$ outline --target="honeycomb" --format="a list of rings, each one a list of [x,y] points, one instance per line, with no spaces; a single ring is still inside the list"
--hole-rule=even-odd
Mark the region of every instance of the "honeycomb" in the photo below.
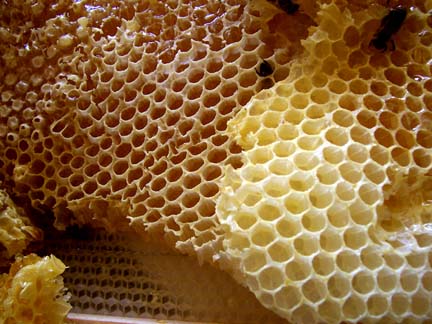
[[[6,249],[4,252],[0,252],[0,260],[10,258],[16,254],[23,252],[30,242],[36,240],[40,240],[44,237],[42,231],[33,225],[22,209],[16,206],[5,191],[0,190],[0,244]]]
[[[17,0],[0,3],[0,88],[1,94],[0,119],[0,176],[9,190],[19,197],[27,197],[33,207],[44,210],[53,209],[56,217],[56,227],[62,229],[72,224],[90,224],[112,231],[128,230],[130,225],[137,231],[163,236],[184,252],[193,253],[197,249],[201,258],[220,247],[221,236],[215,211],[215,198],[219,193],[218,181],[222,176],[222,166],[226,164],[239,168],[241,149],[224,134],[228,120],[260,90],[286,78],[289,73],[287,63],[301,51],[300,39],[307,36],[307,28],[314,23],[305,13],[299,13],[289,18],[280,8],[263,0],[249,2],[245,0],[120,1],[78,0],[49,1]],[[267,78],[258,77],[255,70],[263,60],[267,60],[275,71]]]
[[[27,199],[35,209],[54,211],[57,229],[86,224],[112,231],[136,230],[139,234],[160,236],[183,252],[197,255],[200,260],[216,260],[256,295],[261,304],[294,323],[381,322],[417,322],[431,318],[432,269],[431,196],[432,101],[430,1],[405,1],[409,16],[394,37],[395,49],[381,52],[369,46],[391,1],[296,1],[301,9],[292,15],[285,14],[276,1],[252,0],[154,0],[134,1],[67,0],[57,1],[13,0],[0,2],[0,179],[11,194]],[[265,59],[274,71],[269,77],[259,77],[256,70]],[[84,264],[92,259],[84,254],[76,259]],[[94,292],[93,305],[105,295]],[[119,285],[136,285],[136,281],[120,281]],[[74,283],[92,283],[81,278]],[[130,271],[122,268],[122,277]]]
[[[217,215],[226,232],[223,244],[227,261],[233,268],[236,278],[254,292],[262,304],[293,323],[379,322],[383,323],[422,322],[432,318],[432,229],[431,225],[432,195],[432,92],[431,65],[432,21],[428,11],[432,9],[431,3],[424,2],[411,7],[402,28],[393,37],[396,50],[378,51],[369,45],[389,8],[375,4],[358,11],[331,3],[322,5],[316,16],[317,26],[309,28],[309,36],[302,43],[305,53],[291,63],[289,77],[255,96],[228,124],[227,135],[241,146],[243,165],[239,168],[225,167],[222,191],[217,202]]]
[[[0,275],[0,322],[9,324],[28,323],[63,323],[66,315],[72,307],[67,303],[68,297],[64,293],[63,280],[61,275],[65,269],[65,265],[53,255],[41,258],[34,254],[30,254],[23,257],[17,257],[10,269],[9,274],[4,274]]]

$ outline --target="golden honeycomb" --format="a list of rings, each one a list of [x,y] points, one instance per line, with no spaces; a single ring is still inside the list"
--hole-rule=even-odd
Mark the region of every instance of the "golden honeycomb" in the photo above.
[[[23,210],[15,205],[15,204],[5,191],[0,189],[0,243],[5,249],[4,253],[0,252],[0,260],[10,258],[16,254],[22,252],[28,245],[31,241],[40,240],[43,238],[43,234],[41,230],[34,226]]]
[[[66,315],[72,307],[67,302],[69,298],[65,293],[63,285],[63,280],[61,276],[65,269],[65,265],[53,255],[41,258],[34,254],[30,254],[23,257],[17,257],[10,269],[9,274],[4,274],[0,275],[0,322],[10,324],[43,323],[63,323]]]
[[[432,269],[431,194],[432,103],[431,58],[431,1],[405,1],[409,16],[394,37],[395,49],[380,52],[369,45],[392,1],[298,1],[301,11],[289,16],[272,0],[154,0],[134,1],[67,0],[57,1],[14,0],[0,3],[0,179],[9,192],[28,200],[34,208],[54,211],[57,228],[87,224],[113,232],[132,229],[142,234],[160,236],[183,252],[197,255],[200,260],[216,260],[254,293],[263,305],[293,323],[384,322],[419,322],[431,318]],[[265,59],[275,69],[269,77],[259,77],[256,71]],[[60,275],[65,267],[52,257],[52,264]],[[34,316],[17,304],[19,314]],[[69,308],[60,302],[58,311],[66,313]],[[35,273],[23,270],[20,280]],[[40,260],[33,256],[28,259],[41,266]]]
[[[309,37],[302,42],[304,54],[292,62],[288,78],[261,92],[228,123],[227,135],[242,147],[242,167],[235,169],[227,165],[217,208],[217,215],[226,232],[224,240],[224,253],[238,280],[248,286],[262,304],[293,323],[385,322],[421,322],[432,319],[431,295],[432,287],[432,91],[431,66],[432,20],[428,11],[432,9],[431,2],[408,7],[408,15],[402,27],[394,37],[395,50],[379,51],[369,45],[389,8],[376,4],[362,10],[331,4],[322,5],[316,17],[317,26],[309,28]]]
[[[263,0],[249,2],[245,0],[122,1],[66,0],[60,2],[27,0],[2,3],[0,9],[1,97],[0,116],[4,122],[0,127],[0,180],[19,197],[27,197],[33,206],[42,210],[54,209],[57,228],[64,228],[71,224],[91,224],[112,231],[128,230],[130,223],[136,231],[163,235],[182,251],[192,253],[197,249],[204,255],[220,248],[221,234],[215,214],[215,197],[219,194],[218,180],[222,177],[222,165],[240,166],[240,148],[224,134],[228,120],[260,90],[286,78],[289,73],[288,62],[301,50],[300,39],[306,37],[308,28],[313,22],[309,16],[300,13],[288,19],[281,9]],[[268,78],[258,77],[256,71],[265,59],[275,70]]]

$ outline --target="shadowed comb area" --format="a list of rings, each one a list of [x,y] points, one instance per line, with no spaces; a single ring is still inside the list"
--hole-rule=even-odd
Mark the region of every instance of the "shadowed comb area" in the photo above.
[[[226,263],[232,266],[235,277],[253,291],[262,304],[294,323],[380,322],[385,323],[407,321],[420,322],[431,318],[432,271],[431,267],[432,245],[431,214],[432,208],[432,118],[431,41],[432,21],[426,7],[412,7],[400,31],[394,37],[395,51],[379,52],[367,46],[389,9],[378,5],[358,11],[331,5],[323,5],[317,16],[318,26],[310,28],[310,35],[302,44],[305,48],[304,56],[292,62],[290,76],[270,89],[261,92],[228,123],[227,135],[241,146],[243,165],[239,168],[225,167],[223,189],[217,204],[217,214],[226,231],[224,242]]]
[[[65,285],[71,294],[70,302],[73,307],[71,312],[81,314],[120,316],[127,317],[126,322],[132,318],[150,318],[155,321],[164,320],[170,323],[181,320],[195,323],[266,324],[286,324],[286,321],[261,305],[250,291],[236,282],[226,273],[209,264],[200,265],[195,256],[185,256],[160,242],[149,241],[143,244],[141,235],[128,233],[125,235],[111,234],[102,231],[87,236],[80,240],[75,237],[65,240],[64,235],[50,242],[50,247],[46,253],[52,253],[63,260],[69,266],[63,276]]]
[[[90,224],[115,232],[129,229],[130,223],[136,231],[160,235],[184,252],[193,253],[196,249],[200,258],[210,258],[213,251],[220,248],[221,236],[215,212],[215,198],[219,193],[218,180],[222,177],[222,165],[241,166],[240,148],[224,134],[228,120],[260,90],[286,78],[289,73],[288,63],[301,50],[300,39],[306,37],[308,28],[313,22],[306,14],[300,14],[286,19],[287,15],[275,6],[264,1],[231,0],[227,1],[114,1],[72,1],[50,2],[14,1],[0,9],[1,96],[0,115],[3,122],[0,126],[0,174],[8,189],[20,196],[26,196],[35,208],[53,208],[56,216],[56,226],[61,229],[71,224]],[[273,74],[267,78],[260,78],[254,69],[265,59],[275,68]]]

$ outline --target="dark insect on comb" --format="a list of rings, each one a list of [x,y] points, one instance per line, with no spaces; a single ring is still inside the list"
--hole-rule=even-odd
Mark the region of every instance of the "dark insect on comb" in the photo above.
[[[259,65],[258,69],[255,69],[257,74],[262,77],[265,77],[270,75],[273,73],[273,69],[271,65],[266,61],[265,60]]]
[[[278,0],[278,4],[280,8],[290,15],[293,14],[299,10],[299,5],[295,3],[291,0]]]
[[[391,40],[392,50],[394,50],[395,46],[394,42],[391,38],[401,27],[407,15],[407,9],[400,5],[395,8],[390,9],[389,13],[381,20],[381,24],[379,29],[375,34],[369,45],[374,47],[378,50],[383,51],[387,51],[387,43]]]

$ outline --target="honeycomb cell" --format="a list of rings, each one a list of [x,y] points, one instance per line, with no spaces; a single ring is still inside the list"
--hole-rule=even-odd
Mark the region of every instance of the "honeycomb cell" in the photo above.
[[[296,252],[302,255],[307,256],[311,255],[318,251],[318,243],[316,239],[312,236],[304,234],[299,236],[294,240],[294,247]]]
[[[327,91],[328,90],[320,89],[316,89],[310,93],[310,97],[313,102],[317,104],[326,104],[329,100],[329,95]]]
[[[268,252],[272,260],[276,262],[285,262],[289,260],[293,255],[293,253],[290,247],[284,244],[279,242],[275,242],[268,248]]]
[[[407,112],[403,114],[401,118],[401,122],[403,127],[408,130],[414,130],[415,128],[419,126],[420,122],[418,117],[415,113],[411,112]]]
[[[314,87],[318,88],[322,88],[326,86],[328,82],[328,79],[326,75],[322,73],[318,73],[312,76],[312,83]],[[327,92],[323,94],[323,98],[327,98],[327,102],[328,100],[328,91],[325,91]],[[318,91],[317,94],[320,94]],[[321,99],[322,101],[322,98]]]
[[[401,146],[408,149],[412,148],[415,144],[415,141],[414,136],[407,131],[402,129],[403,130],[398,130],[396,133],[396,140],[400,146]]]
[[[400,294],[394,294],[391,298],[391,307],[394,313],[398,315],[401,315],[405,313],[409,310],[410,302],[409,303],[409,298],[407,295],[398,293]]]
[[[261,219],[267,221],[272,221],[282,216],[282,212],[280,208],[278,206],[269,204],[260,204],[258,208],[258,214],[260,218]]]
[[[321,183],[325,185],[330,185],[334,183],[338,180],[339,176],[337,169],[331,165],[327,164],[322,164],[316,171],[316,176],[320,182]]]
[[[292,286],[285,286],[287,287],[282,287],[275,295],[275,303],[280,307],[288,310],[292,309],[300,303],[302,297],[302,293],[296,287]]]
[[[379,96],[367,94],[363,98],[363,102],[366,108],[371,111],[380,111],[382,108],[384,104],[382,100]]]
[[[391,112],[387,112],[385,111],[380,114],[379,119],[381,123],[386,129],[390,129],[391,130],[399,128],[398,116],[395,114]]]
[[[413,313],[418,316],[425,316],[430,310],[430,296],[422,292],[418,292],[412,296],[411,308]]]
[[[309,193],[309,199],[311,203],[314,207],[322,209],[328,207],[332,202],[334,198],[329,189],[320,184],[317,184]]]
[[[295,110],[289,109],[291,110],[286,111],[284,115],[284,120],[288,123],[292,124],[293,125],[297,125],[301,123],[304,119],[304,113],[303,111]],[[283,107],[283,105],[281,108],[282,111]]]
[[[308,305],[304,304],[295,309],[293,313],[293,321],[298,322],[303,320],[306,322],[316,322],[317,320],[316,315],[312,307]]]
[[[404,101],[403,101],[395,96],[394,96],[391,98],[386,100],[385,103],[385,108],[392,112],[397,113],[399,113],[405,110],[405,108]],[[409,107],[410,98],[412,97],[408,97],[405,102]]]
[[[276,142],[274,146],[273,147],[273,151],[277,156],[282,158],[290,156],[295,150],[295,145],[291,143],[281,142],[279,142],[273,141]]]
[[[338,164],[342,161],[343,157],[343,152],[337,147],[332,146],[328,146],[323,149],[323,155],[325,160],[331,164]]]
[[[407,263],[413,268],[420,268],[424,266],[426,262],[426,255],[420,252],[412,252],[414,253],[405,256]]]
[[[406,82],[405,73],[399,69],[395,68],[389,68],[384,71],[384,74],[387,80],[394,84],[399,86],[403,86]]]
[[[330,81],[328,86],[330,91],[336,94],[341,94],[345,92],[348,88],[346,83],[340,80],[334,80]]]
[[[338,233],[332,230],[328,229],[327,230],[321,233],[320,236],[320,245],[322,249],[328,252],[335,252],[341,249],[343,245],[342,239],[341,238],[338,234]]]
[[[366,245],[367,241],[367,235],[363,229],[359,227],[352,227],[347,229],[344,233],[344,239],[345,245],[353,250],[359,250],[364,246]]]
[[[431,148],[432,146],[432,132],[421,130],[417,133],[416,140],[418,144],[425,148]]]
[[[261,225],[258,225],[254,227],[251,238],[252,243],[259,246],[266,246],[270,244],[275,238],[274,234],[270,227],[265,226]]]
[[[333,114],[333,121],[342,127],[349,127],[354,124],[354,119],[352,115],[348,112],[344,110],[336,110]]]
[[[374,290],[376,286],[376,281],[375,283],[374,276],[369,272],[365,271],[361,271],[354,275],[354,276],[352,280],[352,286],[355,291],[361,294],[367,294]]]
[[[358,101],[354,96],[347,94],[345,94],[341,96],[338,103],[340,107],[345,109],[349,111],[355,111],[358,107],[359,106]]]
[[[376,117],[374,113],[368,110],[363,110],[359,112],[357,116],[357,121],[358,119],[359,123],[368,128],[373,128],[376,126],[377,122]]]
[[[318,136],[304,136],[300,138],[299,138],[297,142],[298,147],[306,151],[314,151],[318,150],[321,145],[323,144],[323,140]]]
[[[273,160],[273,153],[270,149],[264,148],[263,149],[255,151],[250,155],[251,161],[252,163],[257,164],[263,164]],[[219,158],[215,152],[214,156],[216,156],[211,160],[214,164],[215,163],[222,161],[220,157]]]
[[[306,191],[308,191],[314,184],[314,180],[312,176],[311,176],[307,173],[299,172],[295,172],[297,173],[292,174],[289,181],[290,186],[293,190],[301,192]]]
[[[284,200],[284,205],[287,211],[293,214],[299,214],[305,211],[310,207],[310,203],[304,195],[299,193],[294,192],[289,194],[288,195]]]
[[[328,208],[327,213],[327,218],[331,225],[335,227],[341,228],[347,226],[349,222],[350,218],[349,210],[347,209],[345,205],[337,202],[336,201],[333,205]]]
[[[277,137],[277,135],[273,130],[263,129],[257,132],[257,137],[259,145],[263,145],[262,146],[270,144],[276,141]]]
[[[384,255],[384,258],[387,265],[395,270],[396,270],[402,267],[405,261],[401,256],[395,253],[388,253]]]
[[[200,193],[205,197],[209,198],[213,197],[217,195],[219,191],[219,189],[217,185],[212,183],[208,184],[204,183],[200,185]]]
[[[310,265],[305,262],[300,260],[300,259],[296,259],[292,261],[291,261],[286,265],[285,270],[286,276],[287,276],[289,280],[296,281],[300,281],[305,279],[309,277],[311,270]]]
[[[331,296],[332,296],[336,298],[342,298],[348,295],[350,291],[351,287],[349,280],[342,275],[340,274],[336,274],[332,276],[328,280],[327,284],[327,288]]]
[[[408,150],[405,149],[400,147],[396,147],[391,150],[391,155],[395,162],[399,164],[401,166],[405,166],[409,165],[411,161],[411,157]]]
[[[365,312],[366,310],[366,306],[363,300],[359,297],[355,295],[352,295],[347,299],[343,305],[343,313],[348,319],[353,320],[360,318]]]
[[[285,99],[281,98],[274,98],[276,99],[272,100],[270,107],[270,111],[286,111],[287,107],[287,102]]]
[[[373,146],[370,150],[369,152],[370,156],[372,159],[373,160],[379,164],[383,165],[387,164],[390,158],[390,154],[389,151],[382,147],[378,146]]]
[[[332,75],[336,72],[339,67],[339,65],[337,59],[334,57],[333,56],[326,58],[323,62],[323,67],[322,71],[328,75]]]
[[[415,273],[408,270],[406,270],[400,274],[400,284],[403,290],[407,292],[411,292],[416,290],[418,286],[419,282],[418,277]]]
[[[385,95],[388,91],[388,87],[384,82],[380,81],[373,81],[370,86],[370,90],[376,95],[379,97],[381,97]]]
[[[345,272],[349,273],[354,271],[358,269],[360,265],[360,260],[358,256],[354,253],[350,251],[342,251],[337,255],[336,260],[337,265],[339,269]]]
[[[331,128],[326,132],[325,137],[329,142],[335,145],[339,146],[343,146],[348,143],[349,139],[348,135],[344,129],[342,128]]]
[[[379,194],[374,186],[370,184],[365,184],[359,187],[359,195],[363,202],[369,205],[373,205],[374,204],[380,199],[380,194]]]
[[[300,232],[301,228],[300,224],[296,221],[286,217],[281,219],[277,222],[276,228],[278,233],[279,234],[283,237],[289,238],[294,236],[296,235]]]
[[[313,122],[314,119],[320,119],[325,116],[325,110],[323,106],[322,105],[318,105],[312,104],[306,109],[306,116],[312,119],[311,121],[307,120],[303,121],[303,124],[309,122],[309,123]]]
[[[301,93],[308,93],[312,88],[312,84],[310,79],[305,77],[299,79],[295,82],[294,87],[296,90],[297,91]]]
[[[366,204],[362,201],[358,199],[357,199],[349,206],[349,210],[351,218],[356,224],[361,225],[366,225],[370,223],[373,218],[373,213],[368,205]]]
[[[368,269],[373,270],[380,268],[384,263],[383,257],[382,257],[377,249],[373,247],[365,247],[365,248],[361,250],[361,255],[360,253],[361,260],[363,265],[367,267]]]
[[[356,195],[354,190],[351,185],[345,182],[340,182],[342,183],[338,183],[336,187],[336,193],[339,199],[340,199],[343,201],[350,201],[354,199],[355,199]]]
[[[368,298],[367,303],[368,311],[374,316],[379,316],[384,314],[387,310],[389,305],[388,304],[386,297],[378,295],[373,295]]]
[[[352,81],[351,80],[349,87],[352,93],[359,95],[366,94],[368,91],[368,87],[366,82],[360,79],[356,79]]]
[[[281,117],[279,113],[278,112],[268,111],[264,113],[262,117],[262,123],[264,127],[269,128],[277,128],[281,121],[280,117]]]
[[[432,290],[432,274],[429,270],[422,275],[422,285],[425,290],[430,291]]]
[[[268,196],[276,198],[278,197],[285,196],[290,190],[289,186],[287,185],[286,180],[276,178],[272,178],[267,181],[268,182],[264,184],[264,190]]]
[[[362,172],[361,172],[356,164],[347,162],[349,163],[344,163],[339,166],[339,172],[342,177],[347,181],[350,183],[354,184],[358,182],[362,179]]]
[[[367,149],[361,145],[356,143],[355,143],[348,145],[348,157],[351,161],[360,163],[364,163],[369,157],[369,155]]]
[[[333,273],[335,269],[335,264],[332,258],[328,255],[326,255],[322,253],[315,255],[312,261],[313,269],[317,274],[323,276],[327,276]]]
[[[231,241],[229,243],[229,248],[234,249],[242,250],[248,248],[250,245],[250,240],[246,237],[242,235],[233,235],[233,237]]]
[[[292,97],[291,98],[290,103],[293,108],[298,109],[302,109],[306,108],[309,104],[309,101],[307,97],[299,95],[297,95]]]
[[[387,292],[394,290],[397,284],[397,278],[394,272],[393,272],[389,269],[383,269],[378,272],[377,280],[378,286],[382,291]]]
[[[365,145],[367,145],[372,143],[372,138],[368,131],[366,129],[355,126],[351,128],[350,136],[351,134],[351,139],[356,142]]]
[[[315,279],[311,279],[302,285],[302,292],[305,297],[311,302],[313,303],[317,303],[324,299],[325,298],[327,294],[327,290],[325,285],[322,281]]]
[[[264,269],[259,273],[258,278],[262,288],[268,290],[273,290],[279,288],[283,283],[283,275],[282,271],[277,268],[273,267],[269,267]]]
[[[291,174],[294,168],[294,165],[288,161],[286,161],[283,159],[275,159],[270,163],[269,167],[269,171],[275,175],[286,175]]]
[[[325,120],[321,119],[313,119],[315,120],[306,121],[302,123],[302,129],[305,134],[310,135],[319,135],[326,125],[326,124]],[[312,150],[316,149],[317,145],[316,145],[312,147],[308,150]],[[299,142],[299,146],[303,149],[303,145]],[[312,114],[311,110],[308,110],[308,114]],[[300,137],[299,141],[302,139],[306,137],[304,137]],[[309,148],[304,148],[307,149]]]
[[[384,172],[381,168],[381,167],[374,163],[370,163],[366,164],[363,170],[364,173],[369,180],[374,183],[378,185],[384,182],[386,178],[386,176]]]
[[[334,321],[338,321],[340,320],[342,315],[341,306],[338,302],[331,300],[325,300],[325,301],[321,303],[318,307],[318,312],[322,319],[327,322]]]
[[[251,251],[248,255],[243,262],[243,266],[245,267],[245,271],[248,272],[255,272],[257,271],[266,265],[266,258],[264,253],[257,251]]]
[[[311,232],[316,232],[320,231],[324,228],[326,224],[326,220],[323,216],[322,214],[317,211],[312,209],[302,215],[302,224],[304,229]]]

